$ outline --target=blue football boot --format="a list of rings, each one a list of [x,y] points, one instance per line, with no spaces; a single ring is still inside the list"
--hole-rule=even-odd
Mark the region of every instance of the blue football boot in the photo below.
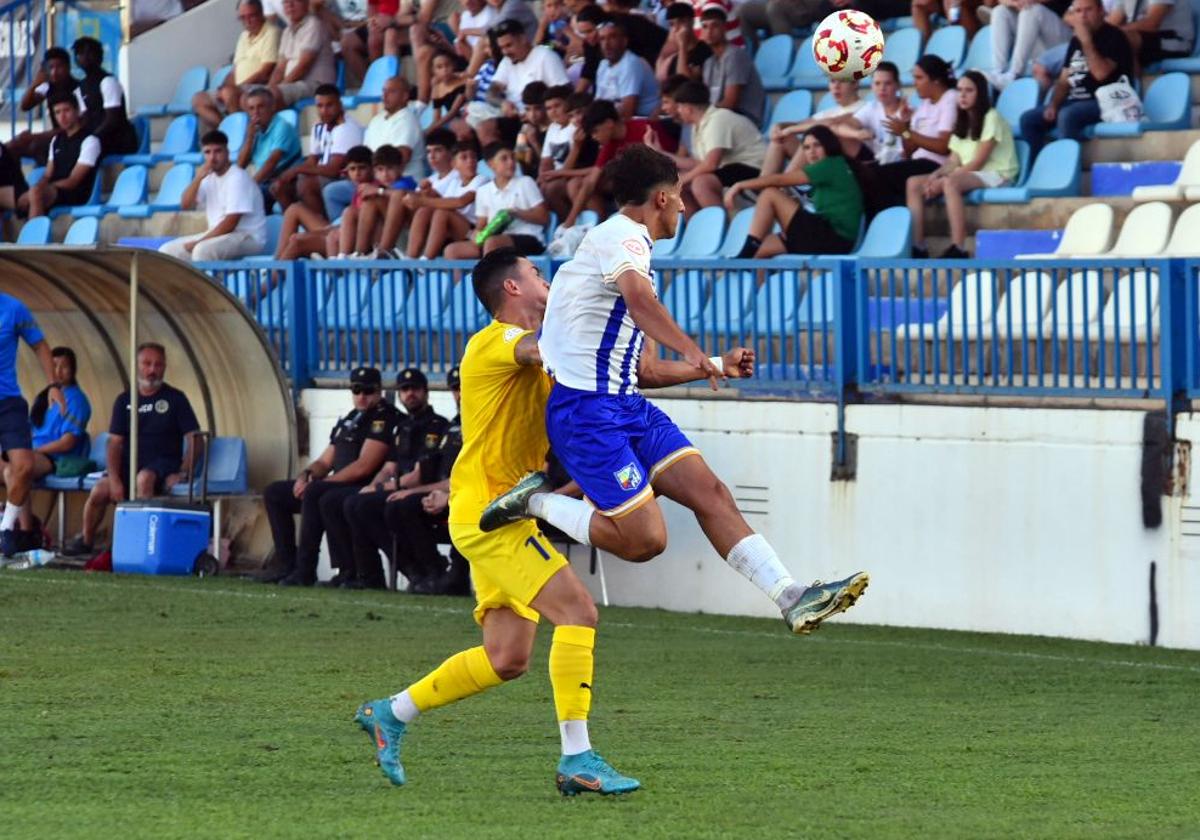
[[[363,703],[356,712],[355,719],[372,738],[376,746],[377,762],[389,780],[395,785],[403,785],[406,780],[405,772],[400,761],[400,747],[406,732],[406,725],[395,717],[391,710],[391,704],[389,698]]]
[[[869,582],[869,576],[865,573],[860,572],[844,579],[828,583],[817,581],[803,591],[795,604],[783,610],[784,620],[795,634],[808,634],[819,627],[824,620],[831,616],[849,609],[859,599]]]
[[[582,753],[562,757],[558,766],[556,777],[557,788],[565,796],[574,796],[578,794],[591,792],[603,795],[624,794],[640,789],[640,782],[635,779],[623,776],[592,749]]]

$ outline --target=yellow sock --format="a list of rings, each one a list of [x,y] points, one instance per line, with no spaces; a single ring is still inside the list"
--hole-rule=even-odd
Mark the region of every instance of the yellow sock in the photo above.
[[[549,670],[558,721],[584,720],[588,718],[592,697],[591,685],[593,680],[595,628],[589,627],[564,625],[555,628],[549,656]]]
[[[449,704],[484,691],[502,682],[489,661],[484,647],[479,646],[458,653],[448,659],[422,679],[410,686],[408,692],[416,708],[422,712]]]

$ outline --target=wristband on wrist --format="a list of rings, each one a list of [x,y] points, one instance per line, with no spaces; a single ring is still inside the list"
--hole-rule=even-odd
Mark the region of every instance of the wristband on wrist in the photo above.
[[[717,369],[719,371],[724,375],[724,361],[722,356],[712,356],[709,360]]]

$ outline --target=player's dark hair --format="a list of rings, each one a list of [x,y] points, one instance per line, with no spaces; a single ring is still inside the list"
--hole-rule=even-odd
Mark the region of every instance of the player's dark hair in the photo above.
[[[427,149],[431,146],[439,146],[452,151],[457,141],[456,136],[452,130],[444,128],[438,128],[429,132],[425,139],[425,144]]]
[[[718,20],[727,23],[728,17],[724,10],[717,6],[709,6],[702,11],[700,17],[701,21],[708,20]]]
[[[535,80],[527,84],[523,89],[521,93],[521,97],[523,105],[543,105],[548,91],[548,87],[544,82]]]
[[[610,20],[609,15],[596,5],[589,5],[580,10],[575,16],[576,21],[590,23],[598,27]]]
[[[400,151],[394,145],[386,144],[377,148],[373,155],[373,165],[377,167],[401,167],[404,161]]]
[[[927,53],[914,63],[934,82],[940,84],[948,89],[954,87],[954,76],[952,67],[942,58],[936,55]]]
[[[605,166],[604,175],[609,182],[616,202],[619,206],[644,204],[655,190],[676,185],[679,180],[678,167],[672,159],[642,144],[627,146],[611,161]]]
[[[219,130],[210,130],[204,134],[201,138],[200,144],[202,148],[209,145],[218,145],[228,147],[229,142],[226,134]]]
[[[137,346],[135,357],[146,350],[152,350],[157,352],[166,357],[166,348],[160,343],[152,341],[144,341]]]
[[[894,81],[899,82],[900,78],[900,73],[896,64],[890,61],[881,61],[877,66],[874,73],[883,72],[889,73],[892,76]]]
[[[42,425],[49,407],[49,385],[35,396],[30,411],[30,420],[32,425],[36,427]],[[70,347],[59,346],[52,349],[51,354],[53,358],[68,358],[71,371],[70,378],[67,385],[76,385],[77,361],[76,355]]]
[[[960,104],[957,110],[956,122],[953,134],[957,137],[979,140],[982,134],[984,120],[991,107],[989,84],[985,76],[977,71],[971,70],[964,73],[964,78],[972,83],[976,89],[976,95],[974,103],[970,109],[964,109]]]
[[[330,96],[337,97],[340,102],[341,93],[335,84],[325,83],[320,85],[315,89],[314,96]]]
[[[710,102],[710,95],[708,86],[701,82],[689,79],[675,90],[672,95],[677,104],[708,106]]]
[[[490,314],[494,316],[503,301],[503,282],[514,274],[521,258],[520,252],[513,248],[499,248],[481,258],[476,264],[472,272],[473,289],[477,297]]]
[[[48,48],[44,53],[43,63],[47,63],[53,60],[60,60],[70,66],[71,62],[70,56],[66,49],[57,46]]]
[[[674,2],[667,7],[665,16],[668,21],[684,19],[689,20],[694,20],[695,16],[695,10],[692,4],[687,2]]]
[[[606,100],[596,100],[587,106],[582,122],[584,131],[589,134],[597,127],[608,120],[619,121],[620,117],[613,102]]]
[[[373,155],[369,147],[363,145],[359,145],[350,148],[345,154],[344,161],[344,165],[355,164],[365,165],[369,167],[373,165]]]
[[[559,85],[555,86],[551,86],[547,88],[543,99],[543,104],[553,99],[560,99],[567,103],[573,91],[571,85]]]
[[[682,74],[676,74],[671,76],[662,84],[661,91],[661,95],[674,98],[677,91],[686,84],[692,83],[693,80],[687,76]]]
[[[47,98],[47,104],[51,109],[58,104],[69,104],[78,111],[79,109],[79,104],[74,92],[62,91],[56,91]]]

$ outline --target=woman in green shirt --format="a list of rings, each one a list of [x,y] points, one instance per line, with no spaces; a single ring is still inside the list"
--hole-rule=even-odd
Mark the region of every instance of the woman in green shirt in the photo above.
[[[1012,183],[1018,174],[1019,164],[1011,127],[991,104],[987,79],[977,71],[969,71],[957,82],[958,108],[956,125],[949,139],[949,157],[938,169],[928,175],[910,177],[906,183],[907,203],[913,218],[913,257],[929,257],[924,238],[924,210],[927,202],[943,195],[949,220],[952,245],[941,256],[945,258],[965,258],[969,256],[965,248],[966,232],[964,195],[974,189],[1001,186]]]
[[[797,156],[783,173],[744,180],[733,184],[726,192],[724,203],[729,213],[733,213],[737,195],[744,190],[760,190],[746,241],[738,255],[740,259],[771,257],[783,253],[812,254],[848,254],[855,246],[863,215],[863,199],[856,177],[836,135],[827,126],[819,125],[807,130],[801,146],[802,154]],[[811,185],[811,209],[803,205],[790,188]],[[781,225],[783,235],[770,233],[776,221]]]

